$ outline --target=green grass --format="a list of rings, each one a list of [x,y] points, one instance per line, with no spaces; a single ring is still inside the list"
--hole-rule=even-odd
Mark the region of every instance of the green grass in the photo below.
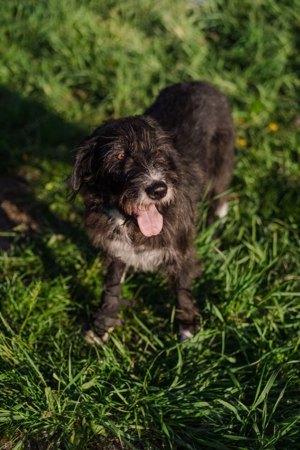
[[[119,1],[1,0],[0,75],[0,156],[2,174],[15,173],[25,178],[31,186],[25,201],[43,217],[39,232],[31,232],[19,226],[9,231],[14,243],[9,250],[0,254],[1,277],[0,298],[0,445],[4,449],[241,449],[299,449],[300,441],[300,333],[300,263],[299,138],[300,4],[298,0],[232,1],[139,0]],[[70,172],[73,146],[104,119],[142,112],[163,86],[185,79],[208,79],[229,96],[233,107],[237,136],[237,159],[227,223],[217,238],[200,224],[196,243],[204,274],[195,284],[193,291],[203,315],[202,329],[192,340],[179,345],[173,325],[175,298],[160,275],[136,274],[128,277],[122,295],[131,305],[122,309],[126,327],[115,332],[108,344],[96,349],[85,344],[80,329],[81,318],[90,318],[101,296],[104,268],[100,256],[90,247],[84,232],[80,199],[74,205],[67,201],[66,178]]]

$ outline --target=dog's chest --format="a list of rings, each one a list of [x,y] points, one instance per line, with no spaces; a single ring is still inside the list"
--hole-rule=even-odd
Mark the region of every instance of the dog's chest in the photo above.
[[[164,265],[172,263],[176,258],[176,251],[171,247],[164,247],[150,248],[146,245],[137,244],[131,236],[124,219],[116,209],[106,209],[105,216],[109,218],[104,228],[98,228],[97,233],[90,233],[90,238],[95,246],[104,250],[110,257],[119,259],[129,266],[138,271],[155,271]],[[90,230],[94,231],[91,226]],[[107,226],[109,223],[109,229]]]
[[[154,271],[158,269],[161,265],[169,262],[171,258],[171,254],[170,250],[166,249],[147,249],[144,245],[136,246],[123,240],[115,239],[108,242],[106,250],[112,257],[117,258],[123,261],[126,265],[131,267],[137,270],[146,271]]]

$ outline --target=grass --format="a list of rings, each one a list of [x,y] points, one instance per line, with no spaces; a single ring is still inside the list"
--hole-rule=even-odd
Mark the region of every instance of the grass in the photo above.
[[[131,0],[127,2],[86,0],[88,1],[2,1],[0,135],[1,173],[22,176],[31,188],[22,196],[23,206],[37,212],[41,221],[35,233],[23,224],[2,232],[0,236],[13,240],[10,248],[0,254],[1,275],[0,354],[0,445],[2,449],[241,449],[300,449],[299,354],[300,267],[299,138],[300,3],[296,0],[236,1]],[[237,160],[227,224],[216,239],[213,228],[207,230],[200,224],[196,243],[204,274],[195,284],[194,293],[203,314],[202,330],[190,341],[178,344],[174,327],[174,298],[160,275],[136,274],[127,278],[122,295],[131,306],[122,309],[126,327],[115,332],[109,342],[101,348],[90,347],[82,340],[80,318],[89,319],[100,299],[104,272],[101,258],[90,246],[84,234],[81,201],[72,204],[67,201],[65,180],[70,172],[73,148],[83,135],[107,118],[142,112],[161,88],[170,83],[192,78],[210,80],[229,96],[233,107],[237,136]]]

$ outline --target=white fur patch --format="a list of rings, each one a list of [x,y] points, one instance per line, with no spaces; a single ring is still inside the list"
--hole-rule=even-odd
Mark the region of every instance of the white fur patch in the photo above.
[[[107,210],[107,213],[110,218],[114,220],[115,224],[118,226],[120,226],[124,224],[125,220],[124,216],[115,208],[113,208]]]
[[[179,339],[181,342],[191,338],[193,337],[193,334],[189,330],[182,327],[180,327],[179,334]]]
[[[228,210],[228,203],[226,202],[223,204],[218,208],[217,207],[216,214],[220,217],[218,218],[223,219],[227,216]]]
[[[160,171],[156,169],[151,169],[153,170],[149,170],[149,176],[150,180],[155,181],[165,181],[163,175]]]
[[[144,246],[135,247],[127,242],[117,239],[108,242],[106,248],[109,254],[110,254],[126,263],[126,265],[143,271],[152,271],[157,269],[159,265],[168,261],[171,257],[170,251],[163,249],[145,250]]]
[[[127,267],[125,267],[124,271],[121,278],[120,283],[123,284],[124,283],[127,271]]]

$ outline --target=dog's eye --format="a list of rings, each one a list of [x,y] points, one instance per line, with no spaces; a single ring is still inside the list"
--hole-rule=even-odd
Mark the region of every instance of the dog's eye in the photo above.
[[[125,157],[125,151],[123,151],[125,150],[121,151],[116,154],[116,158],[119,160],[123,160]]]

